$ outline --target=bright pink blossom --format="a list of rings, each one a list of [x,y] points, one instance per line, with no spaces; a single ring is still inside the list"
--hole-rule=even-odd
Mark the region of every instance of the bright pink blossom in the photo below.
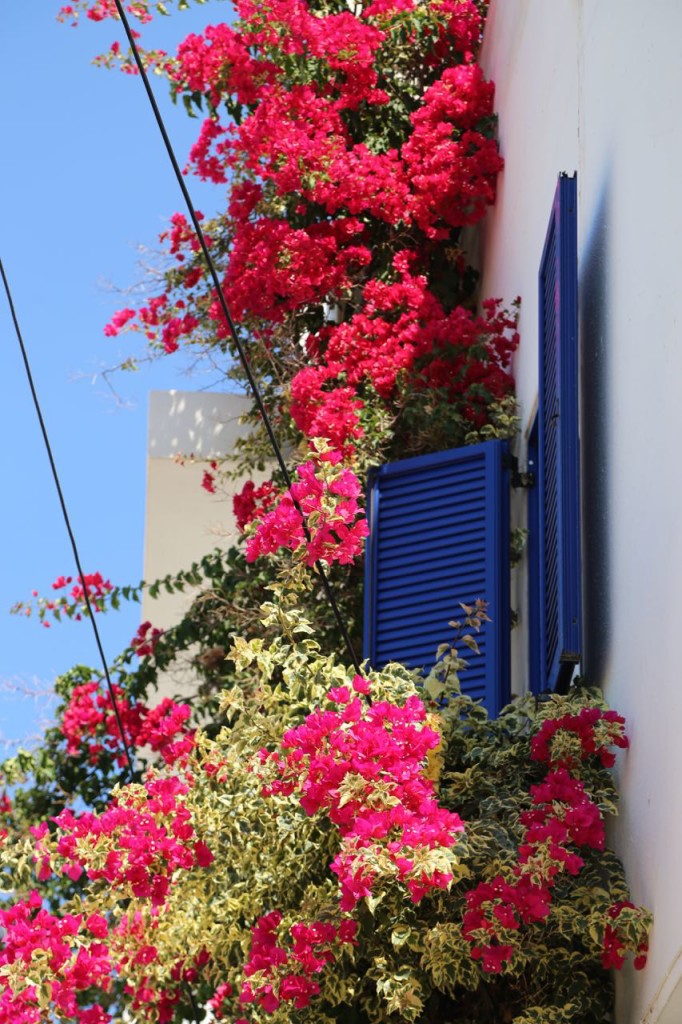
[[[246,550],[247,561],[253,561],[260,556],[285,548],[295,551],[305,548],[305,561],[311,566],[320,559],[330,562],[349,563],[359,554],[368,531],[366,521],[357,500],[361,488],[357,478],[350,469],[341,469],[329,478],[322,471],[324,460],[314,459],[297,466],[294,483],[271,511],[266,512],[247,541]],[[306,536],[304,521],[309,532]]]
[[[550,765],[551,769],[542,782],[531,787],[532,807],[519,816],[524,830],[518,853],[518,864],[510,878],[498,876],[489,882],[481,883],[467,894],[467,909],[463,918],[463,935],[472,944],[472,957],[481,960],[484,972],[499,972],[514,958],[515,934],[521,926],[545,920],[550,912],[553,889],[560,874],[577,875],[585,864],[577,849],[604,850],[605,836],[603,815],[581,779],[572,774],[586,758],[594,758],[606,767],[612,764],[611,745],[623,747],[627,744],[621,716],[595,708],[584,708],[577,714],[546,720],[531,741],[531,756]],[[613,925],[608,924],[605,931],[603,962],[605,967],[622,967],[626,947]],[[578,745],[561,745],[561,734],[577,739]],[[637,966],[643,966],[646,951],[644,947],[637,951]]]
[[[182,799],[189,786],[176,778],[150,778],[141,786],[125,791],[101,813],[84,812],[76,816],[68,807],[54,819],[58,831],[53,839],[46,834],[37,837],[36,856],[38,860],[48,858],[52,870],[77,880],[83,872],[93,881],[102,880],[123,896],[148,899],[154,907],[164,903],[175,871],[209,866],[213,859],[212,851],[196,836],[190,813]],[[109,851],[102,866],[102,853],[108,846]]]
[[[249,480],[244,485],[240,493],[235,495],[233,499],[233,512],[239,529],[243,531],[247,525],[256,519],[260,519],[277,502],[277,489],[272,482],[268,481],[256,488],[254,482]]]
[[[261,764],[274,774],[265,788],[265,794],[298,795],[306,814],[326,813],[339,830],[342,840],[341,849],[331,866],[339,878],[341,910],[352,911],[358,902],[372,893],[376,877],[367,857],[378,845],[388,853],[396,877],[405,884],[414,902],[420,901],[430,890],[448,887],[453,876],[440,870],[426,871],[415,866],[418,852],[452,848],[464,827],[459,816],[438,806],[432,782],[424,776],[426,754],[440,744],[440,736],[425,724],[426,711],[419,697],[409,697],[402,707],[382,700],[370,705],[344,686],[330,690],[329,699],[339,710],[323,709],[310,714],[303,725],[288,731],[283,738],[283,753],[261,753]],[[342,796],[352,780],[354,799]]]

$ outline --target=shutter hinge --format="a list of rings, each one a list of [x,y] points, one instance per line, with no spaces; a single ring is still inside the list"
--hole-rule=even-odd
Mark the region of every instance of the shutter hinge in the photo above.
[[[536,477],[534,472],[521,472],[519,469],[518,457],[507,453],[504,457],[504,468],[510,471],[510,482],[512,487],[516,489],[521,488],[525,488],[529,489],[534,487],[536,482]]]

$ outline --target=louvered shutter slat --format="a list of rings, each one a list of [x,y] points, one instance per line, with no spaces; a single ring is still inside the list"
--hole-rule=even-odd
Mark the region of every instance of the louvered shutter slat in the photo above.
[[[541,262],[539,280],[539,405],[538,409],[539,489],[539,677],[538,684],[541,689],[563,688],[567,685],[581,652],[581,592],[579,486],[577,234],[577,178],[562,175],[559,179]]]
[[[492,622],[485,624],[479,637],[480,656],[463,649],[469,667],[461,676],[463,689],[496,713],[509,696],[509,523],[507,472],[505,468],[506,444],[495,441],[469,447],[405,460],[383,466],[371,475],[368,490],[368,514],[370,529],[367,556],[365,616],[365,655],[375,669],[392,661],[427,670],[433,665],[438,645],[455,637],[447,622],[462,617],[461,604],[472,604],[478,597],[487,601]]]

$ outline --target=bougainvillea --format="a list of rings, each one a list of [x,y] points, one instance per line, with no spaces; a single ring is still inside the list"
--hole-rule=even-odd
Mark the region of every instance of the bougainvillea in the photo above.
[[[87,616],[90,610],[96,613],[103,611],[114,588],[110,581],[104,579],[101,573],[97,572],[79,577],[75,583],[71,576],[59,576],[52,584],[52,591],[57,592],[56,596],[48,598],[39,597],[37,591],[33,591],[33,597],[38,598],[36,605],[38,616],[44,626],[50,626],[50,618],[58,621],[64,616],[80,621],[83,616]],[[13,614],[31,615],[34,607],[29,603],[17,602],[12,609]]]
[[[317,457],[297,466],[296,478],[289,489],[257,523],[246,544],[246,559],[251,561],[264,554],[285,548],[295,552],[303,549],[306,563],[311,566],[321,559],[331,562],[350,563],[361,553],[363,541],[369,529],[357,501],[361,491],[360,482],[351,470],[340,465],[341,454],[329,448],[323,443],[317,445]]]
[[[423,777],[423,765],[429,751],[441,745],[441,735],[425,724],[426,711],[420,698],[408,698],[403,708],[386,701],[369,704],[362,697],[371,690],[366,680],[355,676],[352,690],[345,686],[332,689],[327,696],[333,707],[312,714],[301,727],[285,733],[281,742],[288,749],[285,756],[261,751],[264,766],[274,761],[276,777],[264,790],[268,794],[299,795],[302,807],[310,814],[325,810],[343,838],[340,849],[330,868],[339,877],[341,910],[352,911],[363,897],[370,896],[377,878],[392,875],[404,883],[416,903],[432,888],[448,888],[453,879],[451,850],[464,826],[459,816],[438,807],[433,783]]]
[[[252,929],[250,955],[244,967],[245,981],[240,989],[239,1000],[241,1005],[258,1004],[267,1014],[289,1004],[299,1011],[309,1006],[312,998],[320,994],[320,986],[314,978],[329,964],[333,964],[339,947],[354,941],[358,923],[351,919],[342,920],[338,926],[328,922],[296,923],[288,929],[287,946],[278,943],[278,931],[283,915],[278,911],[273,911],[258,920]]]
[[[603,970],[646,958],[648,914],[631,903],[620,864],[604,845],[604,815],[616,806],[610,767],[625,738],[622,719],[580,686],[564,698],[517,701],[494,720],[456,689],[461,662],[454,646],[426,678],[395,664],[378,673],[347,670],[338,658],[338,627],[321,604],[315,562],[326,562],[351,629],[358,633],[359,560],[366,531],[360,482],[368,466],[384,458],[514,433],[511,358],[518,341],[515,310],[479,295],[462,233],[483,219],[503,164],[495,141],[494,90],[476,62],[485,5],[471,0],[376,0],[364,7],[310,0],[237,0],[235,20],[187,37],[174,56],[148,49],[143,59],[169,80],[173,96],[203,117],[186,171],[229,191],[223,211],[210,219],[198,214],[278,435],[293,460],[291,480],[248,481],[233,501],[243,546],[152,584],[119,589],[97,574],[54,582],[58,595],[36,601],[41,620],[82,617],[86,592],[97,612],[140,594],[200,588],[178,624],[162,631],[145,622],[113,666],[111,691],[96,672],[79,665],[58,680],[59,719],[38,751],[5,761],[0,858],[4,888],[16,895],[1,911],[0,1023],[200,1020],[205,1013],[240,1024],[379,1024],[458,1020],[465,1024],[566,1024],[607,1019],[611,998]],[[232,339],[188,217],[177,212],[161,237],[164,259],[142,305],[118,310],[104,330],[108,338],[136,331],[154,354],[204,353],[231,378],[242,378]],[[113,0],[75,0],[60,13],[64,21],[116,19]],[[237,469],[262,470],[267,447],[257,428],[237,451]],[[138,0],[125,6],[140,28],[168,9],[158,0]],[[159,697],[189,663],[194,671],[191,697]],[[130,57],[117,42],[99,62],[133,71]],[[219,495],[223,470],[216,461],[203,473],[202,488]],[[466,628],[478,629],[487,616],[466,611]],[[301,603],[321,622],[319,645]]]
[[[181,800],[190,788],[188,784],[173,776],[147,780],[143,786],[130,786],[112,800],[111,806],[98,815],[88,812],[75,815],[69,808],[53,819],[58,831],[51,836],[45,823],[33,830],[37,838],[38,877],[43,880],[53,871],[60,871],[77,880],[84,871],[91,881],[104,880],[112,892],[120,892],[122,899],[135,897],[149,899],[152,906],[163,905],[174,872],[179,869],[188,870],[196,866],[207,867],[214,858],[204,842],[198,839],[191,823],[191,813]]]
[[[282,633],[271,643],[237,640],[232,653],[238,680],[221,697],[227,725],[213,738],[199,730],[180,770],[155,767],[141,783],[118,786],[108,806],[97,812],[67,808],[32,829],[32,836],[0,847],[0,857],[16,888],[25,877],[28,895],[1,912],[5,933],[1,1020],[76,1019],[106,1024],[116,1006],[129,1006],[140,1020],[185,1020],[188,984],[196,1005],[209,1005],[223,1019],[255,1021],[342,1021],[350,999],[361,1022],[423,1021],[427,1004],[446,1020],[456,1005],[466,1021],[494,1021],[481,1007],[502,1007],[511,1022],[533,1008],[550,1022],[566,1009],[566,987],[581,979],[569,1021],[596,1020],[609,1004],[603,968],[620,967],[629,953],[641,967],[646,957],[648,915],[629,900],[619,863],[604,849],[604,812],[615,796],[606,756],[625,743],[623,721],[586,690],[543,703],[516,701],[495,722],[447,681],[451,674],[438,666],[426,681],[398,666],[360,676],[320,653],[305,619],[291,607],[290,590],[279,588],[275,603],[263,608],[264,624],[277,619]],[[78,891],[55,912],[45,909],[34,887],[66,878]],[[565,757],[565,737],[579,756]]]
[[[4,931],[0,963],[2,974],[0,1001],[0,1019],[4,1021],[19,1021],[26,1024],[48,1018],[49,1013],[61,1019],[77,1019],[87,1024],[102,1024],[110,1018],[94,1005],[87,1009],[79,1003],[79,994],[96,987],[106,992],[109,988],[112,965],[109,948],[103,940],[107,934],[107,921],[99,915],[65,914],[58,917],[47,911],[38,892],[34,890],[26,899],[0,911],[0,922]],[[49,987],[41,983],[48,963]]]
[[[73,756],[85,746],[90,762],[97,766],[105,749],[113,754],[119,767],[124,767],[127,759],[122,747],[119,721],[122,725],[127,747],[148,747],[153,751],[159,753],[168,764],[184,758],[193,745],[192,732],[186,728],[191,713],[189,705],[177,703],[169,698],[163,698],[157,706],[151,709],[139,701],[132,703],[119,685],[112,686],[118,717],[115,711],[111,694],[105,691],[99,681],[92,681],[74,687],[62,715],[61,730],[66,741],[66,754]]]
[[[341,456],[346,467],[361,472],[378,454],[459,443],[488,422],[488,406],[513,395],[509,359],[517,342],[514,314],[504,313],[498,301],[484,303],[482,316],[474,315],[475,279],[460,243],[461,228],[478,223],[495,197],[495,182],[502,165],[494,135],[494,91],[475,59],[482,28],[481,9],[475,2],[380,2],[355,10],[300,0],[239,0],[233,24],[217,24],[184,39],[175,57],[156,64],[169,80],[174,96],[205,113],[187,169],[229,192],[226,214],[202,222],[234,316],[264,385],[283,443],[324,438]],[[178,212],[161,238],[173,267],[163,274],[163,286],[136,310],[126,307],[113,316],[104,333],[138,330],[158,352],[234,348],[188,217]],[[278,531],[265,507],[264,544],[249,543],[250,556],[274,553],[276,538],[290,548],[293,527]],[[63,16],[116,17],[113,4],[76,3]],[[337,555],[328,535],[319,552],[328,562],[350,560],[343,529]],[[144,25],[156,7],[145,2],[130,9]],[[201,485],[213,494],[220,473],[212,466]],[[283,500],[279,518],[294,517]],[[117,51],[126,70],[130,58]],[[428,404],[418,397],[428,389]]]

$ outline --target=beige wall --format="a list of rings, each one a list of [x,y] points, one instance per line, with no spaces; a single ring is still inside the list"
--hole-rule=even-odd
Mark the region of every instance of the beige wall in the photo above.
[[[238,418],[251,406],[247,396],[235,394],[169,391],[151,393],[149,402],[146,511],[144,553],[144,579],[149,582],[184,569],[217,547],[227,548],[237,540],[238,533],[232,510],[232,496],[243,488],[244,478],[222,484],[212,496],[200,484],[212,458],[229,455],[233,451],[236,440],[246,432]],[[144,596],[142,614],[159,628],[166,628],[176,622],[191,601],[191,595],[162,593],[156,601]]]
[[[229,548],[240,535],[232,511],[232,497],[243,488],[246,477],[220,484],[214,496],[202,487],[202,479],[212,459],[230,455],[238,437],[244,436],[246,430],[239,418],[251,407],[247,395],[184,391],[153,391],[150,397],[146,467],[146,511],[144,529],[144,580],[151,582],[183,569],[218,547]],[[141,614],[162,630],[176,622],[190,600],[190,594],[163,594],[156,601],[144,596]]]
[[[238,532],[232,510],[232,497],[243,488],[246,477],[221,483],[212,495],[200,485],[211,459],[231,455],[237,438],[247,433],[238,418],[250,408],[250,400],[243,394],[168,391],[150,393],[148,422],[147,481],[144,554],[144,579],[151,582],[187,568],[217,547],[228,548],[238,539]],[[169,594],[162,589],[157,599],[151,599],[145,592],[142,604],[142,619],[162,630],[177,623],[194,598],[192,590]],[[192,692],[197,680],[192,664],[192,652],[186,652],[166,674],[159,689],[159,697]],[[255,474],[256,482],[266,474]]]

